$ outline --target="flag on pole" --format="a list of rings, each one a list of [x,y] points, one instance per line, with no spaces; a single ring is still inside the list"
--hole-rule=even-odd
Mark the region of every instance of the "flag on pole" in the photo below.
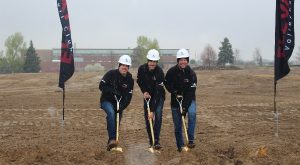
[[[62,35],[61,48],[60,67],[59,83],[59,87],[64,89],[65,85],[65,82],[73,75],[74,71],[74,63],[73,48],[71,36],[71,30],[69,21],[69,17],[67,8],[67,4],[66,0],[57,0],[57,6],[61,24],[62,26]]]
[[[275,36],[275,70],[274,68],[275,74],[275,82],[288,74],[290,70],[288,63],[288,61],[292,54],[294,47],[295,43],[294,26],[294,0],[276,0],[276,15]]]

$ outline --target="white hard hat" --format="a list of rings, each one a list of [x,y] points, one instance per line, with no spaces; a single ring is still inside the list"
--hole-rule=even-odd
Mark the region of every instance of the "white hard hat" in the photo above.
[[[157,61],[160,59],[159,54],[159,53],[156,49],[153,49],[149,50],[147,54],[147,58],[148,60]]]
[[[188,58],[190,56],[188,51],[185,49],[179,49],[177,52],[176,58],[178,59],[179,58]]]
[[[119,61],[118,61],[120,64],[127,65],[131,66],[131,59],[129,55],[122,55],[119,59]]]

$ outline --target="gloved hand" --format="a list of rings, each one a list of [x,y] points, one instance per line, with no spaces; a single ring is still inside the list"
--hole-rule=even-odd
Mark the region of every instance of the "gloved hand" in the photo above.
[[[187,109],[184,107],[181,109],[183,110],[181,115],[185,118],[187,113]]]

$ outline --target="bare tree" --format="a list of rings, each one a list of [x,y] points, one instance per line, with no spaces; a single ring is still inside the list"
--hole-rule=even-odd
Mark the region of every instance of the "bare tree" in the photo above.
[[[217,55],[214,49],[208,44],[204,49],[204,50],[201,55],[201,59],[202,61],[204,66],[206,66],[211,67],[211,66],[216,64],[217,59]]]
[[[262,64],[262,56],[259,48],[255,48],[254,54],[253,55],[253,59],[256,64],[257,65],[262,66],[263,62]]]
[[[234,64],[237,64],[240,60],[240,50],[239,49],[235,49],[234,52]]]

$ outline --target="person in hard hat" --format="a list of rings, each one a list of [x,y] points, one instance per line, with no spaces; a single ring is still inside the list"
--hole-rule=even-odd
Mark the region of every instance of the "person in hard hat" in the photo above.
[[[117,103],[115,95],[119,101],[120,98],[119,110],[120,118],[119,123],[121,120],[122,114],[124,109],[128,106],[131,100],[134,84],[133,80],[132,75],[129,71],[129,67],[131,66],[131,58],[127,55],[122,55],[119,59],[118,63],[119,63],[118,69],[111,70],[106,73],[103,77],[99,84],[99,88],[102,93],[101,94],[100,103],[100,107],[105,111],[107,115],[106,120],[107,122],[108,140],[107,150],[109,151],[112,148],[116,147],[116,121]]]
[[[149,142],[150,146],[154,144],[154,148],[157,150],[161,149],[160,141],[160,134],[162,122],[162,118],[163,108],[165,98],[164,81],[164,73],[162,69],[158,66],[158,62],[160,58],[158,50],[152,49],[147,52],[147,62],[139,67],[137,75],[137,82],[140,88],[143,95],[144,103],[144,116],[146,124],[146,129],[148,134]],[[149,119],[154,119],[154,123],[153,127],[154,133],[154,143],[152,141]],[[150,113],[148,114],[147,108],[146,99],[150,99]]]
[[[189,141],[187,145],[188,148],[195,148],[194,137],[194,132],[196,124],[196,99],[195,94],[197,83],[197,77],[195,73],[188,64],[189,64],[189,56],[190,58],[189,52],[185,49],[179,49],[176,56],[177,60],[177,64],[169,69],[166,74],[165,80],[165,84],[166,88],[171,94],[171,108],[173,120],[175,131],[176,144],[179,152],[181,152],[183,148],[184,144],[182,132],[182,114],[184,117],[188,114],[188,129],[187,129]],[[183,100],[182,105],[183,109],[183,113],[180,112],[180,108],[179,104],[176,99],[182,96]]]

